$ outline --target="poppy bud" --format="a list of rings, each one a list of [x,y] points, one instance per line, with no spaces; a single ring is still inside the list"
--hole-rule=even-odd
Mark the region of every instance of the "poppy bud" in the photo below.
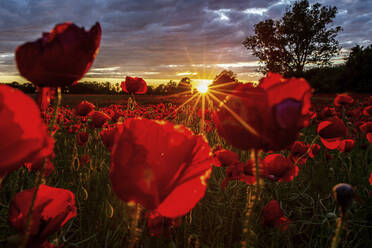
[[[89,137],[89,133],[85,132],[80,132],[80,134],[79,132],[77,136],[78,140],[78,144],[81,146],[84,146],[88,141]]]
[[[346,213],[347,209],[351,206],[354,195],[354,192],[352,186],[348,184],[344,183],[342,183],[335,185],[333,188],[334,196],[340,207],[343,216]]]

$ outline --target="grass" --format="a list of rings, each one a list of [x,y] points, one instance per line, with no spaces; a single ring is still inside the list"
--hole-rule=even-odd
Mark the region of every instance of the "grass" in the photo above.
[[[360,134],[352,152],[342,153],[331,150],[332,160],[325,157],[326,150],[323,145],[315,159],[308,158],[306,164],[301,166],[298,176],[288,183],[278,183],[265,180],[260,201],[254,205],[248,222],[245,215],[247,202],[255,190],[255,186],[236,181],[230,181],[224,190],[220,185],[226,174],[223,168],[214,167],[204,198],[198,203],[194,209],[183,217],[180,225],[172,230],[169,236],[155,237],[150,234],[147,228],[143,210],[137,224],[139,229],[137,247],[217,247],[242,247],[242,241],[246,241],[247,247],[330,247],[336,224],[336,218],[339,213],[332,194],[332,187],[342,181],[354,185],[358,196],[349,214],[339,247],[369,247],[372,241],[372,197],[368,196],[372,188],[368,181],[369,176],[372,171],[372,146]],[[112,191],[109,178],[110,154],[102,143],[96,130],[90,130],[91,135],[89,143],[84,148],[77,145],[76,136],[61,128],[55,135],[55,148],[54,171],[46,180],[47,185],[68,189],[75,193],[78,216],[71,220],[49,240],[62,244],[66,247],[127,247],[132,238],[133,228],[133,219],[136,213],[136,208],[119,200]],[[34,186],[35,173],[23,168],[12,173],[4,179],[0,193],[0,247],[5,247],[5,240],[17,232],[8,226],[7,215],[9,204],[16,193]],[[289,228],[283,232],[278,228],[270,228],[261,224],[261,209],[272,199],[278,200],[285,214],[290,220]],[[217,134],[216,129],[206,134],[211,148],[220,145],[238,153],[242,162],[250,157],[250,152],[236,150],[224,142]],[[102,106],[120,102],[123,96],[83,96],[89,101]],[[180,113],[175,122],[185,124],[197,133],[199,129],[199,119],[195,115],[190,122],[188,114]],[[300,140],[311,143],[316,136],[316,125],[301,131]],[[73,106],[82,100],[81,96],[74,96],[63,97],[65,104]],[[87,153],[92,161],[85,165],[80,164],[78,158]],[[138,97],[143,105],[150,99]]]

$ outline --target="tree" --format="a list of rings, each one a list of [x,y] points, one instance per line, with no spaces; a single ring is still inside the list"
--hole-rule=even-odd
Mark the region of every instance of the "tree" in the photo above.
[[[178,86],[177,88],[178,92],[190,93],[191,94],[192,87],[191,80],[189,77],[184,77],[179,81]]]
[[[222,72],[217,75],[209,87],[210,88],[212,93],[215,93],[217,98],[221,100],[227,95],[230,94],[239,83],[234,72],[230,70],[223,70]]]
[[[309,64],[316,65],[330,65],[330,59],[339,51],[339,45],[336,39],[337,33],[342,30],[339,26],[332,28],[326,26],[332,22],[336,15],[337,11],[336,7],[325,6],[321,7],[319,3],[310,6],[308,0],[295,1],[291,9],[287,9],[285,15],[279,20],[268,19],[255,25],[255,35],[249,36],[243,41],[243,45],[248,49],[252,50],[254,55],[265,65],[259,69],[266,74],[268,71],[281,73],[285,75],[296,75],[302,73],[305,65]]]
[[[362,92],[371,92],[372,86],[372,79],[370,75],[372,68],[372,44],[365,48],[358,45],[352,48],[350,53],[346,60],[346,69],[348,81],[348,87],[353,88],[357,91]]]

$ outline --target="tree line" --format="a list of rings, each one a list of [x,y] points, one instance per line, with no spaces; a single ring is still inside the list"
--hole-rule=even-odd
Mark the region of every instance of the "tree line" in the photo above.
[[[303,77],[308,80],[316,92],[332,93],[336,93],[348,91],[367,93],[372,93],[372,80],[369,74],[372,70],[372,44],[365,47],[358,45],[352,48],[344,63],[336,65],[332,65],[332,60],[339,52],[341,48],[336,38],[337,34],[342,31],[342,27],[331,25],[337,13],[337,8],[334,6],[323,6],[318,3],[310,5],[308,0],[302,0],[300,1],[295,1],[292,6],[287,8],[283,17],[278,20],[268,19],[260,22],[254,25],[254,34],[246,38],[242,43],[255,56],[260,59],[261,67],[257,70],[265,74],[270,71],[280,73],[286,77]]]
[[[62,93],[67,94],[124,94],[119,83],[113,84],[109,82],[84,81],[68,87],[62,88]],[[192,81],[189,77],[184,77],[178,82],[171,80],[165,84],[160,84],[156,86],[152,85],[147,85],[148,89],[146,94],[153,95],[166,95],[179,93],[183,92],[193,94]],[[37,88],[31,83],[20,83],[15,81],[10,83],[2,83],[15,88],[19,89],[28,94],[32,94],[37,92]]]

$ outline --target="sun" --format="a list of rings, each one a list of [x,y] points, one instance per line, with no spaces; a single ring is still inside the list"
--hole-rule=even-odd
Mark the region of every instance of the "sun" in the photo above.
[[[195,87],[198,91],[199,93],[203,94],[207,93],[209,88],[208,89],[208,85],[212,82],[209,82],[212,80],[202,80],[200,81],[199,81],[198,85],[195,86]]]
[[[199,92],[203,94],[207,93],[208,89],[208,86],[206,84],[202,84],[197,86],[196,87],[196,88]]]

